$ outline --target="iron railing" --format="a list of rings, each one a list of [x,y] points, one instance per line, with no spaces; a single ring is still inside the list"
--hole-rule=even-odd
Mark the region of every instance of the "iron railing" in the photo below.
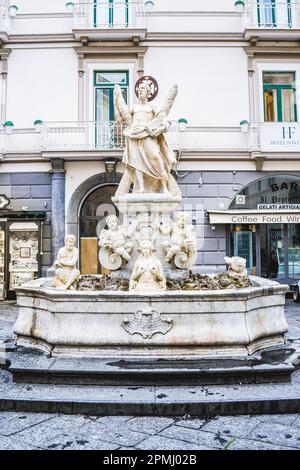
[[[253,1],[253,0],[246,3],[244,15],[245,28],[247,29],[251,28],[258,29],[295,29],[300,27],[300,2],[293,0],[261,0]]]
[[[82,3],[76,3],[74,9],[75,27],[81,29],[120,29],[129,28],[127,29],[142,28],[145,26],[145,6],[144,1],[118,0],[111,1],[107,0],[105,1],[101,0],[101,1]]]
[[[41,146],[43,151],[77,151],[100,150],[124,150],[126,142],[123,133],[125,128],[125,124],[120,124],[114,121],[107,122],[50,122],[43,124],[41,132]],[[172,123],[171,127],[167,136],[168,141],[172,148],[177,149],[178,145],[178,127],[177,122]]]

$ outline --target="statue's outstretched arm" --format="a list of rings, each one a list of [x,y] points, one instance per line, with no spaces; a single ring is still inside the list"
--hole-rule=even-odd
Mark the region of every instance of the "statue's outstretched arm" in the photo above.
[[[121,89],[119,85],[115,85],[114,90],[114,105],[115,117],[116,121],[120,123],[124,122],[128,125],[132,125],[132,116],[124,99],[122,93]]]

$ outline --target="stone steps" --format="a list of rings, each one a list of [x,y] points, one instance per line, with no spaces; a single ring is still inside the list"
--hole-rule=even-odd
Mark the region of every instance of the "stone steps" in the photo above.
[[[12,411],[100,415],[161,416],[205,416],[224,415],[298,413],[300,406],[300,372],[294,372],[291,383],[261,384],[189,386],[151,386],[143,387],[70,385],[36,384],[20,384],[12,382],[10,373],[6,371],[0,375],[0,411]]]
[[[259,356],[248,359],[226,359],[166,358],[105,358],[101,359],[85,358],[50,358],[38,353],[26,352],[22,351],[11,355],[11,364],[9,370],[13,376],[14,382],[19,383],[48,384],[132,386],[150,386],[169,385],[178,386],[183,385],[187,386],[221,384],[244,384],[288,382],[292,373],[295,369],[289,360],[289,354],[292,355],[294,349],[282,349],[274,351],[265,352],[263,357]]]

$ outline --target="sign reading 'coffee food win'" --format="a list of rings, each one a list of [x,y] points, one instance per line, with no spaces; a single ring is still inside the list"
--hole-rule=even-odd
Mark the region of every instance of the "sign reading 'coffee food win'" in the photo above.
[[[10,201],[5,195],[1,194],[0,197],[0,209],[2,209],[6,207],[10,204]]]
[[[261,150],[268,152],[280,152],[291,151],[300,152],[300,127],[299,123],[261,123],[260,126],[260,134]]]

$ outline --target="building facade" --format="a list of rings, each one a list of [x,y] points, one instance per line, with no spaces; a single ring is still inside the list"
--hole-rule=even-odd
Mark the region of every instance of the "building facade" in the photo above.
[[[226,254],[247,257],[249,273],[276,279],[300,277],[300,130],[298,120],[300,113],[300,49],[299,44],[300,2],[292,0],[213,0],[152,0],[87,0],[67,3],[63,0],[0,0],[1,131],[0,138],[0,298],[11,298],[16,286],[34,277],[44,275],[53,262],[67,232],[75,233],[80,251],[81,273],[99,273],[97,234],[105,225],[105,216],[116,211],[111,201],[124,170],[121,160],[124,147],[123,128],[114,121],[113,86],[118,83],[129,106],[135,102],[134,85],[138,78],[147,74],[153,76],[159,84],[158,105],[165,97],[171,84],[177,82],[180,92],[170,115],[172,123],[168,138],[176,153],[178,163],[173,170],[183,195],[183,208],[191,212],[199,240],[197,267],[198,272],[216,272],[224,268]]]

